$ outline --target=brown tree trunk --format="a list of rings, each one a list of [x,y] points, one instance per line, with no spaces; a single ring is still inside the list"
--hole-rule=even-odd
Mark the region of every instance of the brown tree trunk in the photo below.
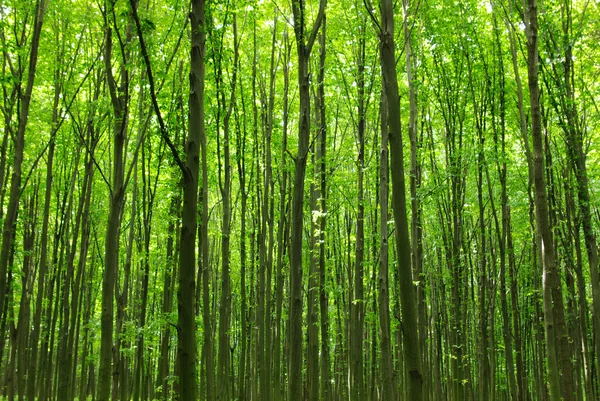
[[[230,346],[229,333],[231,322],[231,290],[230,267],[230,241],[231,209],[231,182],[230,143],[230,120],[235,102],[238,60],[238,46],[236,14],[233,15],[234,56],[230,98],[223,125],[223,145],[224,157],[223,163],[224,177],[222,181],[220,176],[220,186],[223,202],[223,213],[221,242],[222,264],[221,289],[219,319],[219,342],[217,386],[216,400],[229,400],[233,391],[230,387],[229,372],[229,358]],[[225,107],[225,94],[221,91],[221,104]]]
[[[308,37],[305,23],[303,2],[293,2],[294,27],[298,57],[298,79],[300,104],[299,115],[298,150],[295,161],[295,172],[293,188],[291,241],[290,268],[290,314],[288,330],[289,336],[289,379],[288,400],[302,400],[302,313],[303,309],[302,294],[302,244],[304,208],[304,181],[307,162],[310,133],[310,83],[308,66],[311,51],[321,24],[325,10],[326,0],[320,0],[317,18]]]
[[[410,400],[419,401],[423,400],[423,375],[421,367],[421,355],[418,334],[418,325],[417,312],[410,257],[411,253],[406,206],[403,152],[401,131],[399,95],[395,60],[394,39],[393,5],[391,0],[381,0],[381,14],[382,30],[380,38],[383,84],[386,95],[388,107],[389,141],[390,146],[392,179],[392,206],[394,214],[396,243],[398,262],[397,270],[400,284],[400,303],[402,312],[403,324],[404,356],[408,373],[408,396]]]
[[[324,85],[326,52],[326,17],[323,15],[322,28],[319,39],[320,52],[319,56],[317,108],[319,119],[319,144],[316,157],[318,186],[315,194],[319,200],[319,212],[318,216],[319,244],[318,248],[319,260],[319,280],[321,335],[321,375],[320,400],[331,401],[332,395],[330,368],[329,333],[329,317],[328,310],[329,306],[327,285],[326,262],[325,250],[326,246],[326,238],[327,192],[326,170],[327,164],[326,154],[327,142],[327,122]]]
[[[289,198],[287,195],[288,190],[287,151],[288,120],[289,102],[289,64],[291,48],[287,31],[284,31],[283,70],[284,85],[283,94],[283,134],[281,156],[281,164],[280,195],[278,231],[277,244],[278,242],[277,260],[275,306],[275,316],[273,350],[273,396],[274,401],[280,401],[284,399],[284,381],[282,381],[281,368],[282,367],[281,356],[282,327],[281,323],[283,308],[284,281],[283,266],[289,243],[289,220],[287,217],[289,213]]]
[[[362,26],[359,31],[357,55],[357,124],[358,152],[356,164],[357,168],[357,192],[358,190],[355,253],[353,280],[353,290],[351,308],[350,365],[351,380],[350,387],[352,399],[366,399],[365,385],[363,367],[363,345],[365,310],[366,301],[364,291],[364,164],[365,142],[365,80],[364,76],[365,64],[366,27]]]
[[[179,267],[178,316],[179,321],[178,342],[180,385],[180,401],[195,401],[197,397],[197,379],[196,370],[197,362],[195,333],[196,329],[194,309],[196,254],[195,256],[197,221],[199,155],[201,151],[202,167],[202,221],[201,250],[205,301],[208,294],[208,240],[207,235],[208,215],[207,204],[208,200],[206,148],[206,136],[204,122],[204,82],[205,66],[204,62],[205,46],[205,0],[192,0],[190,17],[191,25],[190,84],[189,101],[188,134],[186,142],[186,158],[183,173],[183,201]],[[213,375],[212,340],[208,301],[204,303],[204,322],[207,389],[206,396],[209,401],[214,400],[213,387]]]
[[[549,224],[548,203],[544,173],[544,154],[539,96],[538,71],[538,35],[537,0],[527,0],[525,12],[526,17],[527,59],[532,125],[533,149],[534,150],[533,161],[535,192],[536,226],[542,240],[543,294],[545,332],[548,365],[548,378],[551,401],[558,401],[561,397],[561,390],[559,370],[557,355],[557,338],[553,313],[553,308],[562,307],[562,300],[553,299],[553,289],[550,284],[554,281],[552,277],[558,275],[551,229]]]
[[[11,250],[13,245],[14,229],[17,219],[19,200],[21,193],[22,165],[25,140],[25,131],[27,126],[32,93],[35,79],[40,39],[46,5],[46,0],[36,0],[32,37],[30,48],[27,78],[24,89],[22,88],[23,82],[18,82],[19,90],[19,101],[20,105],[18,126],[14,138],[14,148],[11,181],[9,195],[9,200],[4,218],[2,229],[2,246],[0,250],[0,314],[4,312],[7,284],[7,274]]]
[[[389,194],[388,141],[388,107],[385,93],[382,89],[380,106],[381,122],[381,134],[379,180],[380,226],[379,270],[378,275],[378,311],[381,334],[381,367],[382,399],[389,400],[397,399],[391,339],[391,332],[389,298],[389,272],[388,233],[389,210],[388,205]]]
[[[111,360],[113,353],[114,298],[115,285],[119,260],[119,243],[120,229],[125,192],[124,171],[124,145],[128,122],[128,84],[129,74],[125,65],[128,60],[122,60],[120,85],[118,88],[112,72],[112,27],[108,24],[105,28],[105,53],[104,57],[107,85],[109,89],[114,114],[113,137],[113,164],[112,181],[110,189],[110,206],[106,234],[104,263],[105,263],[102,286],[101,341],[97,396],[97,401],[108,401],[111,393],[111,378],[113,373]],[[107,11],[107,21],[112,12],[113,4],[109,4]],[[117,20],[108,23],[117,24]]]
[[[162,309],[163,316],[167,319],[172,310],[172,298],[173,294],[171,290],[173,278],[175,275],[176,257],[173,250],[177,248],[176,232],[177,228],[177,220],[175,216],[179,215],[179,211],[181,202],[178,188],[172,197],[170,204],[170,213],[171,217],[168,227],[166,253],[166,267],[164,279]],[[169,350],[171,331],[171,322],[167,321],[161,334],[160,354],[158,364],[158,374],[156,384],[161,387],[159,391],[160,398],[164,401],[169,400],[169,382],[168,378],[170,365]]]

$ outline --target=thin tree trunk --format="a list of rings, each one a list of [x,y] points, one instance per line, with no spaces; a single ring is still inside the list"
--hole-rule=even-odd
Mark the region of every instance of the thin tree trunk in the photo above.
[[[113,166],[112,181],[110,189],[110,206],[106,234],[103,282],[102,287],[101,342],[97,397],[97,401],[108,401],[111,393],[111,377],[114,372],[111,360],[113,351],[114,299],[115,284],[119,262],[120,230],[125,191],[124,170],[124,146],[128,123],[128,107],[129,73],[126,66],[127,60],[127,51],[123,52],[123,58],[120,71],[120,82],[118,88],[112,72],[112,26],[105,26],[105,53],[104,58],[106,73],[106,80],[109,90],[114,114],[113,139]],[[132,25],[130,21],[127,30],[127,40],[130,41]],[[111,15],[114,4],[110,4],[106,11],[107,15]],[[118,21],[112,21],[115,25]]]
[[[197,381],[196,369],[197,361],[196,348],[194,303],[196,254],[195,256],[197,221],[199,154],[201,151],[202,167],[202,208],[201,247],[204,288],[204,322],[207,389],[206,396],[209,401],[214,400],[213,385],[212,333],[210,323],[208,298],[208,240],[207,236],[208,214],[208,188],[206,150],[206,138],[204,122],[204,80],[205,66],[204,62],[205,46],[205,0],[192,0],[190,17],[191,23],[190,85],[189,100],[188,134],[186,142],[186,158],[183,173],[183,200],[179,268],[178,313],[179,319],[178,342],[180,389],[180,401],[196,401]]]
[[[358,119],[357,130],[358,140],[357,173],[358,188],[355,257],[353,280],[353,296],[351,306],[351,350],[350,354],[351,362],[351,393],[353,399],[366,399],[363,366],[363,337],[365,309],[366,302],[364,292],[364,268],[363,264],[364,258],[364,164],[365,142],[365,82],[364,78],[365,62],[366,30],[364,26],[359,33],[358,43],[357,74],[357,83]]]
[[[328,311],[329,305],[328,298],[326,264],[326,257],[325,253],[326,243],[327,189],[327,160],[326,156],[327,144],[327,122],[324,85],[326,52],[326,17],[323,15],[322,28],[319,38],[319,45],[320,49],[319,60],[317,108],[319,117],[320,139],[316,158],[318,174],[317,180],[319,184],[316,191],[316,195],[319,200],[319,212],[318,216],[319,230],[319,282],[320,304],[321,338],[321,361],[320,368],[321,376],[320,399],[324,401],[331,401],[332,394],[330,368],[329,333],[329,316]]]
[[[46,184],[42,220],[42,228],[40,234],[41,241],[40,246],[39,271],[37,286],[37,294],[30,345],[31,351],[29,362],[29,367],[27,387],[27,400],[33,400],[35,396],[35,387],[37,371],[39,343],[42,312],[45,293],[46,276],[48,268],[48,242],[49,220],[50,206],[52,195],[53,171],[55,147],[56,147],[55,140],[56,131],[54,131],[50,139],[46,169]],[[58,109],[60,90],[58,84],[55,88],[53,107],[53,122],[55,125],[58,121]]]
[[[281,320],[282,320],[284,276],[283,272],[284,256],[286,254],[289,234],[288,229],[289,226],[287,217],[289,208],[289,197],[287,197],[288,180],[287,163],[287,145],[289,100],[288,96],[289,92],[289,64],[291,48],[287,31],[284,31],[283,74],[284,81],[283,98],[283,133],[281,157],[280,205],[279,205],[278,240],[276,281],[275,308],[275,323],[273,347],[273,376],[274,382],[273,397],[274,401],[280,401],[284,399],[284,382],[282,382],[281,368],[282,364],[281,359],[281,342],[283,338],[281,331],[282,329]]]
[[[20,106],[18,126],[14,138],[14,148],[9,196],[9,200],[4,218],[2,229],[2,246],[0,250],[0,314],[4,309],[6,295],[9,260],[15,234],[14,230],[17,219],[19,201],[21,193],[22,167],[25,138],[25,133],[28,121],[32,93],[35,79],[40,39],[46,5],[46,0],[36,0],[32,37],[30,48],[27,78],[24,90],[21,88],[22,82],[17,83],[19,87],[19,102]]]
[[[176,190],[176,193],[172,196],[170,204],[170,215],[172,216],[169,222],[168,228],[166,254],[166,266],[163,289],[163,295],[162,310],[163,316],[167,319],[172,310],[172,298],[173,294],[171,290],[173,278],[175,276],[176,257],[173,250],[177,248],[176,240],[177,220],[174,216],[178,216],[181,202],[179,190]],[[169,350],[171,333],[170,322],[167,321],[161,334],[160,354],[158,364],[157,386],[161,386],[159,392],[161,400],[165,401],[169,399],[169,382],[168,378],[170,365]]]
[[[230,133],[229,124],[235,101],[235,95],[237,76],[238,56],[237,27],[236,16],[234,13],[233,18],[234,52],[233,73],[231,82],[231,92],[228,109],[224,119],[223,138],[224,160],[224,178],[221,187],[221,192],[223,201],[222,240],[222,269],[219,323],[219,343],[217,389],[217,400],[230,400],[233,389],[229,389],[229,349],[230,345],[229,334],[231,322],[231,296],[230,261],[230,240],[231,208],[231,176],[230,153]],[[225,105],[224,93],[221,93],[222,104]]]
[[[545,332],[548,369],[548,378],[551,401],[558,401],[561,397],[561,389],[557,353],[557,343],[553,309],[556,305],[557,300],[553,300],[551,284],[551,276],[558,274],[556,265],[553,240],[549,223],[547,194],[544,176],[544,155],[539,97],[538,70],[538,35],[537,0],[527,0],[525,5],[527,46],[527,59],[532,125],[533,149],[534,149],[533,162],[535,190],[536,226],[542,240],[543,294]]]
[[[380,38],[383,85],[385,89],[388,107],[389,141],[390,146],[392,179],[392,206],[394,214],[396,243],[398,262],[397,270],[400,284],[400,303],[402,311],[403,325],[404,355],[408,373],[408,396],[411,401],[421,401],[423,397],[423,373],[421,367],[421,355],[418,334],[418,325],[417,312],[410,257],[410,244],[406,206],[403,153],[400,118],[400,109],[394,45],[393,5],[391,0],[381,0],[381,19],[383,28]]]
[[[388,202],[389,196],[388,192],[389,180],[388,155],[388,107],[385,93],[382,89],[380,106],[381,120],[381,134],[379,180],[380,224],[380,239],[378,285],[378,311],[381,334],[381,364],[382,400],[397,400],[391,340],[390,310],[389,303],[389,282],[388,227],[389,215]]]
[[[289,379],[288,400],[300,400],[302,396],[302,315],[303,308],[302,295],[302,245],[304,205],[304,181],[307,162],[310,133],[310,83],[308,66],[311,51],[321,24],[325,10],[326,0],[320,0],[319,11],[311,32],[308,37],[304,17],[304,2],[294,2],[292,6],[294,18],[294,28],[296,39],[298,58],[298,79],[300,106],[299,111],[298,150],[295,161],[295,172],[293,188],[291,241],[290,268],[290,286],[289,351]]]

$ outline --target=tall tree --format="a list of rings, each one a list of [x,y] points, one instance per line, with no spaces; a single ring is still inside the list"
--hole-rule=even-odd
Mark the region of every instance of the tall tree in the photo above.
[[[302,399],[302,315],[303,311],[302,292],[302,246],[304,207],[304,188],[310,136],[310,84],[309,63],[310,55],[325,13],[326,0],[320,0],[318,14],[310,33],[306,26],[305,15],[305,5],[303,0],[295,0],[292,4],[294,20],[294,29],[296,41],[298,64],[298,79],[300,106],[299,114],[298,149],[295,159],[295,171],[293,187],[292,218],[290,257],[290,281],[289,344],[289,378],[288,399]]]
[[[113,30],[119,32],[114,0],[107,0],[104,5],[105,31],[105,51],[104,58],[106,83],[108,87],[113,111],[113,154],[112,181],[109,188],[110,196],[110,207],[106,231],[103,281],[102,288],[101,341],[98,386],[96,398],[100,401],[108,401],[110,397],[112,370],[113,337],[114,317],[114,296],[116,276],[119,264],[120,230],[125,193],[127,185],[125,179],[125,157],[124,150],[129,118],[129,89],[130,71],[127,65],[129,61],[129,51],[125,48],[126,44],[131,41],[133,27],[130,18],[126,28],[125,38],[126,42],[120,41],[121,53],[123,57],[120,64],[119,75],[119,82],[115,80],[112,63],[113,47]],[[138,6],[132,3],[134,9]]]
[[[16,80],[16,86],[14,90],[18,97],[18,120],[15,133],[14,128],[9,125],[5,127],[12,135],[14,148],[9,196],[9,200],[4,218],[2,229],[2,247],[0,251],[0,314],[3,313],[7,294],[7,273],[10,255],[14,239],[14,230],[17,219],[22,180],[22,166],[24,154],[25,134],[28,122],[32,93],[35,81],[39,50],[40,40],[46,7],[46,0],[35,0],[33,29],[29,51],[27,74],[25,78],[25,69],[20,60],[15,71],[15,62],[9,61],[12,75]],[[21,36],[19,46],[25,46],[24,37]],[[6,57],[4,63],[7,63]]]
[[[561,399],[561,390],[559,370],[557,355],[557,338],[554,319],[553,309],[558,307],[557,300],[553,298],[552,277],[557,275],[556,257],[548,213],[548,202],[546,186],[544,175],[544,149],[543,145],[538,70],[538,5],[537,0],[527,0],[524,12],[526,25],[527,47],[527,61],[531,114],[531,127],[533,142],[533,163],[535,191],[536,227],[541,236],[542,242],[542,251],[544,320],[548,371],[548,377],[550,396],[550,401],[557,401]]]
[[[392,204],[395,226],[396,251],[398,259],[397,272],[400,282],[400,302],[402,313],[404,340],[404,356],[408,374],[408,397],[412,400],[419,401],[423,400],[423,374],[421,368],[421,355],[418,334],[418,324],[415,291],[411,267],[411,253],[406,204],[403,149],[402,144],[399,97],[395,57],[394,34],[394,16],[392,0],[382,0],[380,4],[381,17],[380,45],[383,82],[388,108],[389,141],[391,161],[390,168],[393,173],[392,178]]]

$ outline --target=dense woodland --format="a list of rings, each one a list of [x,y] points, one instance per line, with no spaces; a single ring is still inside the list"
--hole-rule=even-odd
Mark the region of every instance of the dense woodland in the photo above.
[[[600,287],[597,234],[600,227],[600,3],[596,0],[438,0],[331,0],[0,0],[1,95],[0,152],[0,398],[10,400],[70,400],[451,401],[592,401],[600,399]]]

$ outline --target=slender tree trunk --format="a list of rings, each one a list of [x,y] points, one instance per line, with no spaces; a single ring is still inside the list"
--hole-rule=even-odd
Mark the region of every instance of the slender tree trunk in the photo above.
[[[551,401],[558,401],[561,397],[561,391],[557,353],[557,342],[553,310],[557,302],[552,298],[551,277],[558,275],[555,257],[553,240],[549,223],[547,194],[544,176],[544,155],[539,97],[538,70],[538,39],[537,0],[527,0],[525,12],[526,18],[527,53],[528,74],[532,123],[533,151],[534,149],[533,161],[535,192],[536,226],[542,240],[543,294],[545,332],[548,369],[548,378]]]
[[[318,318],[318,284],[319,274],[318,267],[319,257],[317,244],[319,233],[317,213],[317,190],[315,184],[316,180],[311,180],[310,189],[310,208],[311,212],[310,237],[310,259],[308,285],[307,300],[307,359],[307,397],[309,401],[315,401],[319,400],[319,341],[318,335],[319,331]],[[316,162],[314,152],[311,152],[314,171],[316,171]]]
[[[289,64],[291,48],[287,31],[284,31],[283,76],[284,80],[283,97],[283,134],[281,156],[281,170],[280,192],[281,192],[279,210],[278,235],[277,244],[278,242],[277,260],[275,306],[275,332],[273,344],[273,359],[274,401],[280,401],[284,399],[284,382],[282,382],[281,368],[282,364],[281,359],[281,342],[284,337],[281,332],[282,328],[281,322],[283,309],[284,279],[283,269],[289,234],[288,231],[289,225],[287,217],[289,208],[289,197],[287,197],[288,185],[287,156],[288,114],[289,106]]]
[[[358,188],[355,257],[353,280],[353,296],[351,306],[351,350],[350,354],[351,362],[351,393],[353,399],[366,399],[363,366],[363,339],[365,307],[366,302],[364,290],[364,177],[365,129],[365,81],[364,76],[365,64],[366,28],[362,27],[359,33],[357,63],[357,78],[358,124],[357,128],[358,142],[357,171]]]
[[[175,275],[176,258],[174,254],[174,249],[176,249],[176,241],[177,219],[172,216],[178,216],[181,202],[180,197],[179,190],[175,190],[178,191],[172,196],[170,204],[170,214],[172,217],[169,222],[167,238],[166,257],[167,258],[163,289],[163,297],[162,310],[163,316],[167,319],[172,310],[172,297],[171,284]],[[158,364],[157,386],[162,386],[159,392],[161,400],[165,401],[169,399],[169,382],[168,378],[170,365],[169,350],[171,332],[170,326],[170,322],[167,321],[161,334],[160,354]]]
[[[564,63],[564,72],[565,98],[564,102],[567,126],[565,132],[566,136],[567,150],[575,175],[578,203],[589,265],[592,291],[593,309],[594,349],[596,360],[597,382],[600,386],[600,277],[598,259],[598,245],[594,231],[590,208],[590,200],[589,181],[586,163],[586,154],[584,150],[584,141],[583,130],[578,113],[574,86],[573,57],[573,48],[571,34],[572,24],[572,5],[570,1],[566,0],[564,5],[566,20],[562,23],[565,30]]]
[[[205,0],[192,0],[190,17],[191,23],[190,87],[189,100],[188,134],[185,148],[186,152],[185,168],[183,172],[183,200],[179,268],[178,313],[179,318],[178,343],[180,383],[180,401],[196,401],[197,381],[196,368],[197,362],[195,333],[196,329],[194,309],[195,277],[196,255],[195,257],[197,221],[199,154],[202,153],[202,229],[201,242],[202,264],[205,292],[208,285],[208,270],[207,205],[208,199],[206,149],[206,137],[204,123],[204,79],[205,67],[204,63],[205,31]],[[211,334],[208,302],[204,302],[204,322],[207,382],[207,400],[213,401],[213,376]]]
[[[125,66],[128,60],[122,60],[120,86],[117,87],[112,70],[112,26],[105,26],[105,51],[104,58],[107,84],[109,88],[114,113],[113,140],[113,166],[112,181],[110,191],[110,207],[106,232],[105,253],[104,261],[105,265],[102,286],[101,340],[100,355],[100,364],[98,378],[97,401],[108,401],[110,397],[112,368],[111,359],[113,353],[114,295],[116,278],[119,261],[119,241],[121,220],[125,194],[124,179],[124,143],[127,130],[128,110],[128,72]],[[106,9],[107,16],[112,14],[112,4]]]
[[[41,327],[41,321],[43,305],[45,294],[46,275],[48,268],[48,242],[49,220],[50,206],[52,195],[53,171],[55,147],[55,137],[56,131],[54,131],[50,139],[46,169],[46,185],[42,218],[42,228],[40,234],[40,247],[39,270],[37,286],[37,294],[30,345],[31,351],[29,362],[29,368],[27,386],[27,400],[33,400],[35,396],[35,387],[37,371],[39,343]],[[58,106],[60,90],[57,85],[55,89],[53,108],[53,124],[58,123]]]
[[[224,159],[224,177],[221,189],[223,203],[222,240],[222,268],[219,322],[219,345],[217,387],[217,400],[230,400],[233,389],[229,389],[229,349],[230,345],[229,334],[231,322],[231,296],[230,261],[230,240],[231,208],[231,182],[230,143],[230,131],[229,124],[234,105],[237,76],[238,56],[237,29],[236,14],[233,15],[234,56],[231,92],[228,109],[224,119],[223,139]],[[221,101],[225,105],[224,92]]]
[[[325,98],[325,88],[324,84],[325,74],[326,46],[326,17],[323,16],[322,29],[319,39],[320,52],[319,60],[317,108],[319,117],[320,139],[316,158],[318,174],[317,180],[319,184],[317,188],[317,199],[319,199],[319,212],[318,216],[319,230],[319,283],[321,334],[321,382],[320,399],[324,401],[332,401],[332,394],[330,369],[329,332],[329,316],[328,312],[329,306],[328,297],[325,248],[326,240],[327,192],[327,161],[326,157],[327,143],[327,122]]]
[[[421,184],[421,171],[418,152],[417,117],[418,109],[415,85],[415,78],[413,74],[412,31],[413,18],[417,18],[410,12],[410,0],[403,0],[402,5],[404,17],[403,22],[404,46],[406,61],[406,70],[409,93],[409,117],[408,130],[410,142],[410,180],[411,214],[412,263],[414,278],[417,283],[416,290],[417,301],[419,342],[423,345],[427,343],[427,338],[425,288],[425,277],[423,273],[423,256],[421,210],[418,191]],[[423,364],[422,368],[424,375],[423,379],[426,387],[430,381],[431,376],[429,372],[426,348],[422,348],[421,360]],[[423,396],[424,401],[429,399],[429,391],[424,391]]]
[[[421,355],[418,334],[418,320],[410,258],[410,244],[406,206],[403,153],[400,118],[400,109],[397,76],[395,65],[393,7],[391,0],[381,0],[381,12],[382,30],[380,39],[383,82],[387,99],[388,109],[389,139],[391,157],[392,185],[392,205],[396,229],[395,232],[398,263],[397,269],[400,283],[400,303],[402,311],[403,325],[404,355],[408,373],[408,396],[410,400],[419,401],[423,400],[423,373],[421,367]]]
[[[304,183],[307,162],[310,133],[310,83],[308,66],[311,51],[324,15],[326,0],[320,0],[318,16],[308,38],[304,17],[304,2],[294,2],[292,6],[294,18],[294,28],[296,39],[298,58],[298,79],[300,104],[299,115],[298,150],[295,161],[295,172],[293,188],[291,241],[290,268],[290,285],[289,350],[289,379],[288,400],[300,400],[302,396],[302,315],[303,308],[302,295],[302,244],[304,208]]]
[[[18,126],[14,138],[14,148],[9,196],[9,200],[4,218],[2,229],[2,246],[0,250],[0,314],[4,311],[7,283],[9,261],[15,233],[14,229],[17,219],[18,209],[21,192],[22,166],[25,141],[25,133],[28,121],[32,93],[35,79],[40,39],[46,5],[46,0],[36,0],[32,37],[30,48],[27,78],[24,90],[21,88],[22,82],[17,83],[19,87],[19,105],[20,105]]]
[[[380,224],[380,239],[378,285],[378,311],[381,334],[381,365],[382,399],[389,400],[397,399],[391,339],[391,334],[389,299],[389,284],[388,227],[389,215],[388,202],[389,196],[388,192],[389,180],[388,155],[388,107],[384,91],[382,91],[380,108],[381,120],[381,134],[379,180]]]

